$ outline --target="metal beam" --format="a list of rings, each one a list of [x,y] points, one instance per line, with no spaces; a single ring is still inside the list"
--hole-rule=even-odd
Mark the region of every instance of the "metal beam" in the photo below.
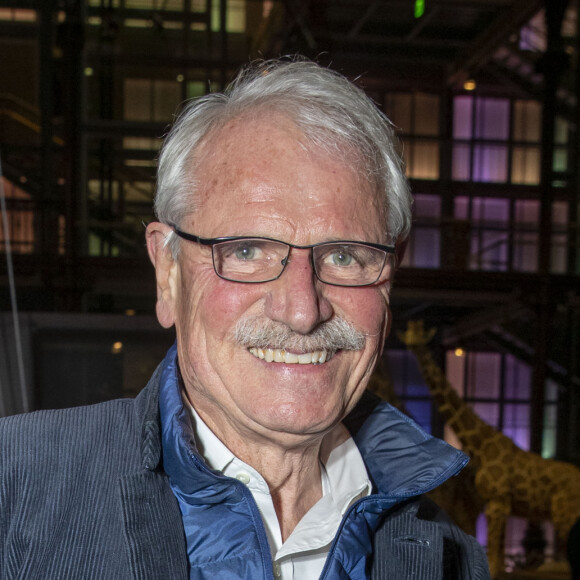
[[[461,86],[473,73],[491,59],[494,53],[512,34],[518,30],[543,8],[544,4],[543,0],[514,0],[509,8],[499,13],[492,25],[487,27],[484,32],[475,39],[470,48],[465,51],[462,56],[452,67],[447,81],[449,86]]]

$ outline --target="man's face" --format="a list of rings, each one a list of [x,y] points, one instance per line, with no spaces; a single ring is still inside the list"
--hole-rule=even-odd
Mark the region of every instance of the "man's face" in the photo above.
[[[160,293],[157,312],[163,326],[176,325],[179,363],[189,399],[216,434],[225,441],[232,437],[254,437],[291,446],[322,435],[351,410],[363,391],[383,343],[387,331],[388,293],[386,285],[352,288],[325,285],[316,279],[311,267],[310,250],[292,249],[287,267],[279,279],[266,283],[246,284],[222,280],[213,270],[211,248],[181,240],[181,252],[176,263],[165,269],[156,266]],[[207,238],[230,236],[253,236],[270,237],[301,246],[335,240],[352,240],[385,243],[385,217],[372,186],[338,159],[308,152],[300,145],[301,133],[284,118],[270,116],[258,121],[233,121],[211,138],[196,153],[196,178],[199,184],[198,208],[179,225],[182,230]],[[251,346],[241,344],[234,336],[236,325],[249,320],[254,327],[270,324],[289,330],[296,337],[307,336],[322,325],[336,318],[343,318],[365,337],[364,346],[357,350],[339,350],[324,364],[291,364],[262,360]],[[156,224],[165,234],[169,228]]]

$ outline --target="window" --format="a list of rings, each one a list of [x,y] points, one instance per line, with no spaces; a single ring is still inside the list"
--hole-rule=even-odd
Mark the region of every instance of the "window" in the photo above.
[[[36,10],[30,9],[8,8],[0,8],[0,21],[25,22],[36,22],[37,18]]]
[[[510,127],[510,102],[506,99],[476,98],[468,96],[459,96],[454,99],[453,128],[454,148],[453,146],[452,175],[454,180],[496,183],[506,182],[508,177],[508,148],[507,143]]]
[[[427,431],[431,433],[431,420],[432,406],[429,391],[422,378],[415,357],[411,352],[403,350],[387,350],[386,355],[390,376],[397,396],[404,403],[405,409],[412,417],[420,425]]]
[[[27,192],[13,184],[4,178],[0,178],[6,201],[7,212],[6,217],[8,228],[8,233],[4,229],[4,219],[0,219],[0,251],[6,252],[8,248],[7,240],[9,235],[10,252],[21,254],[34,252],[35,237],[34,230],[34,204],[32,198]]]
[[[455,198],[455,204],[454,217],[459,220],[467,220],[471,225],[470,257],[469,262],[470,268],[476,270],[508,270],[508,253],[509,199],[483,198],[479,197],[469,198],[461,196]]]
[[[434,180],[439,178],[439,96],[423,93],[391,93],[385,96],[385,111],[403,137],[404,145],[403,154],[405,161],[408,177],[416,179],[427,179]]]
[[[435,195],[415,194],[414,213],[414,224],[406,250],[402,265],[420,268],[437,268],[440,264],[440,220],[441,204],[440,197]]]
[[[136,79],[127,78],[124,85],[124,119],[130,121],[157,121],[166,122],[170,120],[182,98],[182,84],[176,80],[154,79]]]
[[[537,185],[540,181],[540,163],[541,119],[541,105],[535,101],[519,101],[514,102],[514,114],[513,135],[514,145],[512,156],[511,183]]]
[[[230,33],[242,33],[246,31],[246,0],[227,0],[226,5],[226,18],[225,16],[226,31]],[[221,30],[221,9],[220,0],[192,0],[192,11],[200,13],[205,13],[209,5],[211,12],[211,30],[217,32]],[[205,29],[202,23],[194,23],[194,29]]]

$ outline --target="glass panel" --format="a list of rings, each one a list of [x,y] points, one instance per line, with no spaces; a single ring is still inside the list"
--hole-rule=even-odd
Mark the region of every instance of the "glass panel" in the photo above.
[[[469,198],[460,196],[462,197],[456,197],[454,201],[454,218],[461,220],[467,220],[469,216]]]
[[[408,246],[407,251],[411,250],[410,261],[410,266],[420,268],[437,268],[440,264],[440,230],[437,228],[422,228],[416,226],[412,235],[412,243]]]
[[[453,139],[470,139],[472,136],[472,117],[473,97],[461,96],[454,99],[453,120]]]
[[[567,271],[567,242],[568,238],[567,235],[556,235],[551,236],[552,242],[551,249],[550,268],[550,272],[556,274],[565,274]]]
[[[408,168],[408,175],[413,178],[420,179],[438,179],[439,175],[439,143],[415,141],[412,146],[412,152],[410,165]]]
[[[530,442],[530,425],[529,421],[530,409],[529,404],[504,404],[503,427],[503,433],[512,439],[514,443],[523,449],[529,450]]]
[[[538,261],[538,233],[515,232],[514,236],[513,261],[512,267],[515,271],[524,272],[533,272],[537,271]]]
[[[125,7],[129,9],[139,9],[146,10],[150,9],[155,10],[183,10],[183,0],[124,0]],[[94,0],[90,0],[93,5],[100,5],[100,0],[93,4]]]
[[[515,219],[518,224],[524,224],[531,228],[537,228],[539,220],[539,202],[535,200],[516,200],[514,209],[515,213]]]
[[[545,383],[544,428],[542,443],[542,456],[545,458],[553,458],[556,453],[557,423],[557,409],[558,393],[559,389],[558,384],[549,378]]]
[[[246,26],[246,19],[245,0],[227,0],[226,9],[226,31],[232,33],[240,33],[245,32]],[[221,30],[220,21],[220,0],[212,0],[212,15],[211,20],[212,30],[217,32]]]
[[[547,458],[554,458],[556,453],[557,419],[557,409],[556,404],[546,404],[544,407],[544,430],[542,440],[542,457]]]
[[[89,6],[94,7],[100,7],[103,2],[103,0],[89,0]],[[120,0],[107,0],[107,4],[114,8],[118,8],[120,5]]]
[[[430,401],[407,400],[405,404],[406,409],[415,421],[427,432],[431,433],[431,414],[432,406]]]
[[[512,168],[511,182],[517,184],[528,184],[535,185],[539,184],[540,178],[540,149],[535,147],[513,147]]]
[[[439,96],[421,93],[415,94],[415,116],[414,133],[418,135],[430,135],[435,136],[439,135]]]
[[[550,379],[547,379],[545,386],[545,401],[550,402],[556,403],[558,399],[559,388],[557,383]]]
[[[499,403],[473,403],[472,406],[476,414],[482,419],[488,423],[495,428],[499,428],[499,412],[500,408]]]
[[[514,104],[514,132],[513,139],[517,141],[521,141],[533,143],[539,143],[541,139],[541,108],[540,103],[533,101],[516,101]]]
[[[505,374],[504,387],[505,397],[508,399],[515,399],[528,400],[530,397],[530,388],[532,376],[530,366],[520,361],[515,357],[511,355],[506,355],[504,361]]]
[[[437,224],[440,216],[440,197],[435,195],[415,194],[414,215],[417,222],[411,235],[411,239],[406,251],[408,259],[408,265],[416,267],[433,268],[439,267],[440,263],[440,231],[439,227],[428,227],[428,224]]]
[[[153,86],[153,112],[152,121],[169,121],[172,117],[178,105],[182,101],[181,84],[177,81],[155,80]]]
[[[438,220],[440,216],[441,201],[439,195],[421,194],[415,194],[414,197],[415,202],[414,205],[414,214],[416,218],[433,218],[434,220]]]
[[[538,261],[538,240],[539,202],[535,200],[516,200],[514,205],[515,221],[515,228],[513,240],[514,245],[513,252],[513,262],[512,266],[514,270],[525,272],[532,272],[537,271]]]
[[[158,149],[160,144],[160,139],[137,137],[124,137],[123,140],[123,149],[146,150],[152,150],[154,151]]]
[[[567,231],[568,223],[568,202],[553,202],[552,207],[552,215],[553,233],[551,237],[551,250],[550,271],[553,273],[565,273],[567,269],[568,243],[568,235]]]
[[[413,354],[404,350],[389,350],[386,353],[390,373],[396,393],[403,399],[410,397],[430,398],[429,391],[421,375],[415,358]]]
[[[206,12],[208,0],[190,0],[191,4],[191,10],[194,12],[199,12],[201,13]]]
[[[480,182],[487,182],[502,183],[507,181],[507,172],[508,148],[504,146],[478,145],[474,145],[474,152],[473,181]]]
[[[477,222],[490,222],[498,227],[502,227],[509,221],[509,200],[498,198],[479,198],[473,198],[472,207],[472,219]]]
[[[568,167],[568,154],[566,148],[557,148],[554,150],[553,163],[553,170],[556,172],[566,172]]]
[[[563,145],[568,144],[569,125],[568,121],[567,121],[561,117],[556,117],[555,124],[555,132],[554,139],[555,143]]]
[[[475,260],[479,269],[491,271],[503,271],[507,270],[508,245],[508,233],[485,231],[480,233],[478,237],[479,245],[477,254]]]
[[[510,122],[510,117],[509,113],[510,105],[508,99],[476,99],[476,138],[489,139],[507,140],[509,136]]]
[[[411,117],[412,95],[404,93],[390,93],[385,96],[385,112],[396,127],[399,130],[406,134],[411,134],[412,130]]]
[[[152,113],[151,79],[128,79],[124,80],[124,119],[130,121],[147,121],[151,119]]]
[[[10,251],[16,254],[34,253],[34,245],[35,239],[34,224],[35,206],[30,195],[19,187],[14,185],[3,177],[1,185],[5,197],[7,212],[6,219],[8,227],[8,232],[4,232],[4,220],[0,218],[0,251],[7,252],[7,239],[9,239]]]
[[[471,161],[470,157],[471,153],[471,147],[468,145],[453,145],[452,177],[453,181],[469,181],[471,177]]]
[[[152,20],[150,19],[125,18],[124,23],[125,27],[130,28],[151,28],[153,24]]]
[[[152,181],[135,181],[133,182],[125,182],[123,186],[124,196],[126,203],[149,203],[153,200],[154,184]]]
[[[36,10],[30,9],[4,8],[0,8],[0,21],[27,22],[35,22],[37,19],[37,15]]]
[[[457,391],[463,397],[464,389],[464,376],[467,357],[465,356],[457,356],[454,351],[446,351],[446,377],[449,382]]]
[[[498,353],[490,353],[481,352],[477,353],[468,353],[468,367],[466,391],[466,396],[472,398],[499,398],[500,393],[501,365],[501,355]]]
[[[207,86],[205,82],[201,81],[189,81],[187,84],[187,98],[193,98],[202,96],[206,94],[207,90]]]

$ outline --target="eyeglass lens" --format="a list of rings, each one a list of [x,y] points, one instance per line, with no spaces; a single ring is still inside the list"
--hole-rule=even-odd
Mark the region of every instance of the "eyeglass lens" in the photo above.
[[[263,282],[276,279],[282,274],[290,254],[290,246],[284,243],[269,240],[246,238],[248,239],[225,241],[213,245],[213,259],[217,274],[225,279],[242,282]],[[351,286],[371,284],[378,280],[385,264],[387,253],[380,249],[361,244],[351,243],[331,243],[314,246],[312,258],[316,274],[321,281],[330,284]]]

